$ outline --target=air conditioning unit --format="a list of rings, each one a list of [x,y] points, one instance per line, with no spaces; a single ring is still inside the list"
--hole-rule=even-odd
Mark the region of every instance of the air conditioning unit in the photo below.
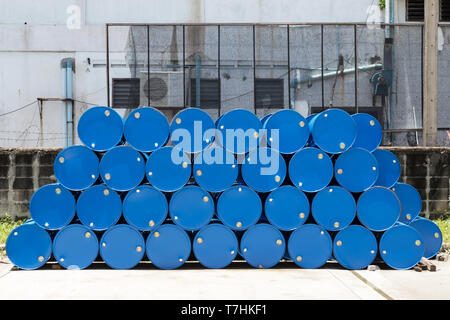
[[[161,108],[179,107],[183,105],[183,72],[166,71],[164,72],[151,72],[149,79],[147,71],[140,71],[140,105],[147,105],[154,106]]]

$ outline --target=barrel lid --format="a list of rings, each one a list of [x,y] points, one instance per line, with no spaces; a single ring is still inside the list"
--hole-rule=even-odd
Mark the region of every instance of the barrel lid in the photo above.
[[[331,257],[332,251],[332,240],[328,232],[321,226],[313,224],[305,224],[292,232],[288,241],[288,251],[290,256],[294,263],[303,268],[311,269],[318,268],[325,264]]]
[[[137,151],[127,146],[118,146],[105,153],[100,162],[100,175],[107,186],[116,191],[127,191],[132,189],[141,183],[145,175],[145,158]]]
[[[221,116],[217,123],[217,140],[220,145],[229,151],[235,154],[244,154],[257,148],[260,142],[260,131],[262,128],[261,122],[255,114],[248,110],[244,109],[234,109]],[[228,141],[227,134],[227,130],[239,130],[240,134],[237,135],[238,139],[232,133],[230,137],[233,141]],[[244,136],[245,132],[245,144],[240,143],[240,141],[244,141]]]
[[[391,188],[395,193],[399,199],[401,204],[401,212],[400,216],[399,221],[405,223],[409,223],[415,219],[420,213],[422,208],[422,200],[420,194],[417,189],[410,185],[405,183],[397,183]]]
[[[355,141],[357,133],[356,125],[354,120],[346,111],[339,109],[329,109],[322,112],[311,119],[309,123],[314,142],[319,148],[328,153],[335,154],[344,152],[350,148],[351,148]]]
[[[214,201],[209,193],[200,187],[192,185],[188,185],[179,190],[172,195],[169,205],[169,213],[172,221],[183,229],[191,231],[197,230],[208,224],[211,220],[215,211]]]
[[[142,231],[149,231],[154,229],[164,222],[167,216],[168,210],[168,204],[165,195],[155,188],[148,185],[141,185],[128,192],[123,202],[123,214],[127,223]]]
[[[128,144],[135,149],[142,152],[151,152],[160,148],[165,145],[169,137],[169,124],[164,114],[155,108],[149,107],[141,107],[132,111],[127,118],[124,125],[124,135]]]
[[[103,106],[96,106],[85,111],[81,116],[78,122],[77,131],[78,131],[78,135],[82,143],[89,148],[96,151],[106,151],[114,147],[122,140],[123,132],[123,119],[114,109]]]
[[[203,110],[198,108],[186,108],[177,113],[173,118],[170,127],[171,140],[175,146],[182,148],[184,152],[191,153],[196,153],[203,150],[213,142],[215,134],[215,125],[213,120],[209,114]],[[189,135],[188,139],[185,141],[182,137],[185,135],[180,131],[176,132],[177,129],[185,129]],[[198,126],[197,130],[195,130],[196,122]],[[201,134],[201,137],[196,135]]]
[[[158,190],[166,192],[173,192],[178,190],[184,186],[188,181],[191,175],[191,159],[179,149],[172,147],[164,147],[151,153],[147,161],[146,170],[148,181]],[[172,150],[173,152],[175,158],[172,158]]]
[[[295,153],[304,147],[308,141],[310,133],[306,119],[295,110],[288,109],[284,109],[276,112],[268,119],[264,125],[264,129],[267,129],[268,144],[279,151],[280,153],[289,154]],[[278,130],[278,134],[274,136],[272,134],[272,130]],[[272,140],[278,138],[278,142],[274,144]]]
[[[257,193],[248,187],[241,185],[235,185],[225,190],[220,196],[217,203],[217,216],[223,223],[225,225],[234,230],[244,230],[258,222],[261,216],[262,210],[262,205],[261,200]]]
[[[259,148],[252,151],[246,156],[241,168],[242,177],[247,185],[258,192],[269,192],[274,190],[282,184],[285,178],[287,169],[284,159],[278,151],[274,149],[263,147],[264,148]]]
[[[311,209],[315,221],[329,231],[335,231],[344,229],[352,223],[356,215],[356,204],[353,195],[342,187],[336,186],[329,186],[316,194],[312,202]]]
[[[442,246],[443,240],[442,233],[438,225],[432,221],[421,217],[419,217],[409,224],[412,227],[420,233],[424,241],[424,257],[429,259],[435,256],[440,250]]]
[[[49,184],[38,189],[31,198],[29,208],[31,216],[36,223],[38,225],[42,228],[50,230],[56,230],[65,226],[71,222],[75,215],[75,200],[72,193],[59,184]]]
[[[333,176],[333,164],[329,156],[324,152],[316,148],[309,147],[301,150],[294,154],[289,163],[289,176],[292,183],[301,190],[305,192],[318,192],[329,184]]]
[[[65,268],[73,270],[84,269],[91,265],[98,255],[99,249],[98,239],[95,233],[85,226],[80,224],[73,224],[65,227],[57,233],[53,241],[53,254],[58,263]]]
[[[82,192],[77,201],[77,215],[81,223],[93,230],[105,230],[116,224],[121,217],[122,209],[122,203],[120,195],[118,193],[104,185],[95,185]]]
[[[270,193],[265,202],[265,215],[270,223],[279,229],[285,231],[290,231],[295,229],[304,224],[309,215],[310,209],[309,201],[305,194],[299,189],[289,185],[285,185],[278,188]]]
[[[176,225],[168,224],[163,224],[157,228],[148,236],[146,244],[147,248],[146,250],[149,260],[157,267],[161,269],[176,269],[183,265],[189,257],[191,252],[191,242],[189,237],[186,232]]]
[[[378,163],[378,169],[379,167],[378,173],[379,175],[377,180],[375,183],[376,186],[382,186],[390,188],[396,183],[400,177],[401,172],[401,168],[400,163],[397,157],[391,152],[387,150],[381,149],[377,149],[372,153],[375,157]]]
[[[55,176],[59,183],[69,190],[80,191],[89,187],[95,183],[99,175],[99,160],[96,154],[91,150],[86,147],[77,145],[68,147],[59,152],[55,159],[53,167]]]
[[[40,228],[36,223],[32,222],[30,223],[26,223],[12,230],[7,239],[5,247],[9,259],[13,264],[19,268],[27,270],[37,269],[45,264],[51,256],[52,250],[52,241],[46,230]]]
[[[227,227],[221,224],[213,223],[202,228],[196,235],[193,242],[193,249],[195,256],[203,266],[214,269],[223,268],[229,265],[233,261],[237,254],[238,250],[238,242],[235,234]]]
[[[209,147],[197,155],[194,159],[194,165],[193,169],[195,181],[203,188],[211,192],[220,192],[231,186],[236,181],[239,171],[236,159],[233,154],[218,146]]]
[[[266,115],[261,118],[260,117],[260,121],[263,128],[264,127],[266,122],[267,122],[267,120],[274,114],[270,113]]]
[[[270,268],[279,263],[285,252],[286,245],[285,240],[281,232],[277,229],[269,224],[263,223],[251,226],[248,230],[246,230],[241,239],[240,244],[241,254],[250,265],[256,268]]]
[[[408,269],[413,267],[420,261],[424,254],[424,242],[422,236],[413,228],[403,224],[399,224],[384,232],[380,240],[379,247],[379,251],[382,258],[389,266],[395,269]]]
[[[354,193],[362,192],[373,186],[378,177],[378,164],[375,157],[371,153],[364,149],[360,148],[352,148],[347,151],[339,155],[335,163],[334,173],[337,181],[341,186]]]
[[[362,193],[357,202],[357,213],[359,221],[367,228],[373,231],[383,231],[392,227],[397,221],[400,215],[401,205],[399,200],[393,191],[387,188],[376,186],[378,187],[373,187]]]
[[[378,248],[376,239],[373,233],[363,226],[357,225],[351,225],[346,228],[338,232],[334,239],[333,250],[334,256],[340,265],[348,269],[357,270],[365,268],[372,263],[376,256]]]
[[[352,117],[356,124],[357,130],[357,135],[353,147],[357,147],[362,148],[370,152],[372,152],[378,148],[381,143],[382,139],[382,128],[380,124],[377,119],[369,114],[365,113],[359,113],[352,115]]]
[[[108,266],[114,269],[130,269],[137,265],[143,257],[145,250],[145,244],[144,239],[140,232],[132,226],[123,224],[119,224],[112,227],[104,233],[100,241],[100,253],[102,258]]]

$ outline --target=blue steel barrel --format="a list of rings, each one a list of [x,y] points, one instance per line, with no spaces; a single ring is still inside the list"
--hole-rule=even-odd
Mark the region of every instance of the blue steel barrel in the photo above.
[[[116,191],[127,191],[133,189],[141,183],[145,175],[145,158],[137,151],[127,146],[120,146],[112,149],[104,154],[100,163],[100,175],[107,186]]]
[[[143,237],[139,231],[130,225],[122,224],[114,226],[106,231],[103,235],[100,241],[100,254],[105,263],[113,269],[130,269],[137,265],[143,257],[145,250],[145,242]]]
[[[74,219],[76,209],[75,199],[72,193],[59,184],[49,184],[38,189],[31,198],[29,208],[31,217],[40,227],[51,230],[57,230],[69,224]]]
[[[400,163],[397,157],[390,151],[381,149],[378,149],[373,152],[378,164],[378,178],[374,185],[379,186],[383,186],[387,188],[390,188],[395,185],[400,177],[401,172],[401,168]]]
[[[217,202],[217,217],[221,220],[223,224],[234,230],[244,230],[257,223],[261,217],[262,211],[262,205],[261,200],[257,193],[248,187],[243,185],[235,185],[225,190],[220,196]]]
[[[73,224],[63,228],[58,232],[53,240],[53,254],[58,263],[65,268],[73,270],[80,269],[84,269],[91,265],[97,257],[99,252],[99,246],[98,239],[94,232],[84,225],[78,224]]]
[[[419,232],[412,227],[399,222],[397,225],[384,232],[379,242],[379,251],[382,258],[386,264],[395,269],[409,269],[415,266],[421,259],[424,255],[424,242],[422,237]]]
[[[149,107],[143,107],[136,109],[129,114],[124,125],[124,137],[129,145],[139,151],[144,152],[151,152],[160,148],[165,145],[169,137],[169,124],[165,115],[155,108]]]
[[[50,236],[47,231],[39,227],[32,219],[11,231],[7,239],[5,247],[8,258],[14,265],[21,269],[29,270],[36,269],[44,265],[50,257],[52,252],[52,241]]]
[[[412,227],[420,233],[423,239],[424,243],[424,257],[428,259],[432,258],[440,251],[442,244],[443,240],[442,233],[440,229],[437,224],[430,220],[422,217],[418,217],[408,225]]]
[[[268,144],[273,148],[277,149],[280,153],[287,154],[291,154],[296,152],[303,148],[309,140],[310,132],[305,118],[296,111],[289,109],[284,109],[276,112],[265,122],[264,127],[267,131],[267,136]],[[272,132],[272,130],[278,130],[278,132]],[[279,140],[274,142],[274,139],[278,139]]]
[[[99,174],[99,160],[96,154],[91,150],[83,146],[71,146],[59,152],[55,159],[53,167],[55,176],[58,182],[66,188],[75,191],[81,191],[93,185],[97,181]]]
[[[273,114],[271,113],[269,114],[268,114],[262,117],[260,120],[262,127],[264,127],[267,121]]]
[[[215,133],[215,123],[209,114],[202,109],[194,108],[186,108],[177,113],[174,117],[170,126],[170,134],[171,140],[175,146],[182,148],[184,152],[191,153],[196,153],[203,150],[214,141]]]
[[[147,161],[146,168],[146,172],[149,183],[159,190],[165,192],[173,192],[178,190],[184,186],[188,181],[191,175],[191,159],[179,149],[171,147],[164,147],[151,153]],[[174,158],[172,157],[172,151]]]
[[[344,229],[352,223],[356,215],[356,204],[353,195],[344,188],[337,186],[329,186],[319,192],[315,195],[311,205],[311,209],[315,222],[330,231],[336,231]]]
[[[197,230],[208,224],[214,215],[215,209],[214,201],[209,193],[200,187],[192,185],[188,185],[174,193],[171,198],[169,204],[169,213],[172,221],[183,229],[191,231]]]
[[[305,192],[317,192],[328,186],[333,176],[333,164],[329,156],[324,152],[316,148],[305,148],[294,154],[289,163],[289,168],[288,170],[290,179],[294,186]]]
[[[82,114],[79,120],[77,128],[79,138],[84,145],[93,150],[103,152],[101,151],[106,151],[114,147],[121,142],[123,135],[123,119],[114,109],[102,106],[98,106],[89,109]]]
[[[284,231],[291,231],[303,225],[309,216],[310,208],[309,201],[305,194],[299,189],[289,185],[285,185],[278,188],[270,193],[266,199],[265,204],[265,215],[268,221],[277,228]]]
[[[321,226],[314,224],[306,224],[292,232],[288,240],[288,253],[293,262],[302,268],[311,269],[318,268],[325,264],[331,257],[332,253],[332,240],[328,232]]]
[[[351,148],[355,141],[357,134],[357,129],[356,124],[352,117],[345,111],[340,109],[328,109],[318,114],[309,121],[309,126],[314,144],[325,152],[332,154],[342,153]]]
[[[360,195],[357,204],[357,215],[359,220],[364,226],[373,231],[384,231],[394,226],[400,217],[401,205],[399,200],[393,191],[384,187],[373,187]]]
[[[81,223],[93,230],[105,230],[111,227],[117,223],[121,216],[122,210],[122,201],[120,195],[115,191],[104,185],[95,185],[83,191],[77,200],[77,215]]]
[[[362,148],[370,152],[374,151],[378,148],[381,143],[382,139],[382,128],[378,120],[369,114],[365,113],[360,113],[352,115],[352,117],[356,124],[357,130],[357,136],[355,141],[352,147],[357,147]]]
[[[199,186],[210,192],[221,192],[230,187],[237,180],[239,169],[236,159],[233,154],[220,147],[216,146],[205,149],[194,158],[193,173],[195,180]]]
[[[232,262],[236,256],[238,251],[238,242],[235,233],[225,226],[218,223],[213,223],[202,228],[196,235],[193,241],[193,251],[195,256],[202,265],[208,268],[215,269],[224,268]]]
[[[399,221],[407,224],[414,220],[420,214],[422,207],[422,200],[420,194],[417,189],[410,185],[405,183],[397,183],[391,188],[395,193],[399,199],[401,204],[401,213]]]
[[[167,200],[164,194],[150,185],[142,185],[128,192],[123,202],[123,215],[128,224],[129,224],[141,231],[149,231],[154,229],[164,222],[167,216],[168,210],[168,205]]]
[[[216,137],[219,145],[223,147],[227,150],[235,154],[244,154],[255,149],[259,146],[261,137],[259,135],[262,128],[261,122],[255,114],[248,110],[244,109],[235,109],[226,113],[219,118],[217,122],[217,128]],[[236,130],[236,135],[232,132]]]
[[[333,255],[341,266],[348,269],[357,270],[365,268],[372,263],[376,256],[378,248],[377,241],[373,233],[365,227],[358,225],[352,225],[338,232],[334,239],[333,250]]]
[[[378,177],[378,164],[375,157],[371,153],[364,149],[360,148],[351,148],[351,149],[339,155],[337,159],[336,159],[334,171],[337,182],[343,187],[352,192],[358,193],[366,190],[373,186]]]
[[[285,240],[281,232],[270,224],[260,223],[249,228],[243,235],[240,242],[240,253],[250,265],[256,268],[270,268],[278,264],[284,255],[286,248]]]
[[[149,259],[155,266],[161,269],[176,269],[183,265],[189,257],[191,252],[191,242],[187,233],[178,226],[171,224],[163,224],[150,233],[146,242],[146,252]]]
[[[259,192],[270,192],[274,190],[282,184],[286,176],[286,163],[280,153],[274,149],[263,147],[264,148],[259,148],[252,151],[246,156],[241,168],[242,177],[246,184],[253,189]]]

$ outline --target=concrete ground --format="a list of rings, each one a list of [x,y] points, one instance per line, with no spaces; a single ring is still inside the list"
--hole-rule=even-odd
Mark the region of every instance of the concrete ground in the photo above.
[[[187,263],[181,269],[167,271],[157,269],[148,263],[142,263],[132,270],[112,270],[102,263],[96,263],[86,270],[69,270],[61,269],[56,265],[48,264],[41,269],[32,271],[16,270],[5,258],[0,264],[0,299],[258,299],[355,299],[450,299],[450,262],[432,261],[439,267],[437,272],[407,270],[403,271],[392,270],[385,267],[376,271],[348,271],[333,263],[329,263],[320,269],[314,270],[301,269],[289,262],[280,263],[276,268],[263,270],[250,268],[246,263],[235,262],[226,269],[216,270],[208,270],[195,263]]]

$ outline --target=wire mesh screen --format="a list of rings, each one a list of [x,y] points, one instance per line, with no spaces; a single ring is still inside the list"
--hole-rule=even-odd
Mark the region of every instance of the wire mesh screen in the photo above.
[[[386,25],[342,24],[246,25],[225,24],[213,25],[108,25],[108,45],[109,105],[130,110],[138,106],[149,105],[159,108],[170,118],[181,109],[190,106],[203,108],[215,118],[232,109],[245,108],[254,111],[260,117],[283,108],[293,108],[304,114],[315,113],[330,107],[342,108],[351,113],[367,112],[377,117],[385,130],[384,145],[421,145],[422,111],[423,25]],[[439,140],[442,145],[448,144],[447,132],[440,127],[449,127],[450,117],[446,103],[450,94],[447,84],[450,77],[449,66],[450,31],[448,27],[442,27],[443,44],[439,54],[440,74],[439,103]]]
[[[450,26],[442,26],[439,28],[438,39],[438,129],[438,144],[444,146],[450,146],[450,73]]]

